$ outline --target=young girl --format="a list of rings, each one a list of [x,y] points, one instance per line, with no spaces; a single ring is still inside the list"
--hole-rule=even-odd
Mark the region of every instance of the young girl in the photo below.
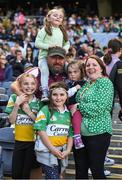
[[[75,95],[76,97],[76,92],[84,85],[85,81],[83,78],[84,76],[83,65],[82,65],[76,61],[72,61],[72,62],[68,64],[67,68],[68,76],[69,78],[67,82],[66,82],[69,88],[68,92],[69,96],[70,97],[68,101],[69,107],[69,108],[71,111],[73,115],[72,116],[72,122],[74,133],[74,145],[76,149],[78,149],[84,147],[81,137],[80,133],[81,123],[82,117],[80,112],[78,109],[76,112],[72,112],[72,107],[73,109],[74,104],[76,104]]]
[[[70,46],[70,42],[69,44],[68,38],[64,25],[64,13],[63,9],[59,8],[61,9],[53,9],[49,11],[45,19],[44,26],[38,33],[35,42],[35,46],[40,49],[39,54],[39,60],[38,65],[40,69],[41,73],[41,87],[40,87],[42,91],[42,101],[47,101],[48,99],[48,83],[49,71],[46,59],[47,58],[47,54],[49,47],[53,47],[58,46],[63,47],[67,53]]]
[[[36,123],[35,121],[34,129],[37,130],[38,136],[37,135],[37,140],[35,144],[37,144],[37,147],[35,146],[37,161],[41,163],[41,166],[46,176],[46,179],[59,179],[60,177],[61,169],[62,171],[61,167],[65,168],[68,164],[67,159],[67,157],[71,150],[73,141],[72,140],[72,135],[71,118],[70,113],[65,105],[68,97],[67,87],[64,82],[58,82],[51,84],[49,91],[49,105],[45,105],[40,111],[37,116]],[[41,144],[40,149],[36,149],[38,148],[38,138],[42,145],[43,143],[43,149]]]
[[[23,93],[19,96],[15,95],[17,94],[12,94],[9,100],[8,104],[6,108],[6,112],[7,114],[8,112],[9,116],[10,123],[15,123],[15,146],[13,154],[12,167],[12,178],[15,179],[28,179],[30,178],[30,174],[32,167],[33,164],[34,166],[34,156],[35,158],[34,151],[34,131],[33,126],[36,116],[37,113],[42,106],[43,104],[36,98],[34,94],[36,90],[37,86],[37,82],[35,76],[34,76],[30,74],[23,74],[19,79],[18,81],[20,88]],[[22,109],[21,105],[26,102],[26,106]]]

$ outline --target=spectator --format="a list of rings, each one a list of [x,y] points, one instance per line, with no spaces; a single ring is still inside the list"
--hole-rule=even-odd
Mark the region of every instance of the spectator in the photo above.
[[[85,146],[84,148],[77,150],[74,149],[74,154],[76,169],[76,178],[79,179],[88,179],[88,168],[90,168],[94,179],[104,179],[106,178],[104,174],[104,162],[107,150],[109,146],[112,132],[112,124],[111,113],[113,101],[113,98],[114,92],[112,83],[107,76],[105,67],[101,59],[94,55],[90,56],[92,57],[89,57],[85,64],[85,70],[88,81],[78,92],[76,96],[76,99],[79,104],[78,107],[83,116],[83,120],[81,125],[81,129],[82,139]]]
[[[11,65],[7,62],[6,57],[2,52],[0,55],[0,82],[8,81],[12,81],[13,75],[13,70]]]

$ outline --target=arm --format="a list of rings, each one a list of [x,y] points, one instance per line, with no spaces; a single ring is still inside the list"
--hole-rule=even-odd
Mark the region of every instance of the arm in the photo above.
[[[17,95],[21,95],[22,93],[22,91],[20,89],[18,80],[17,80],[13,82],[12,81],[11,87],[12,91],[16,93]]]
[[[63,47],[66,51],[67,54],[70,47],[70,42],[68,41],[64,43]]]
[[[38,134],[42,140],[42,141],[44,144],[49,150],[50,152],[51,150],[51,153],[61,159],[62,159],[62,152],[55,148],[50,141],[48,137],[46,132],[44,131],[38,131]]]
[[[73,143],[73,138],[72,137],[68,137],[67,148],[66,150],[62,152],[62,154],[63,158],[64,158],[69,155],[72,149]]]
[[[18,112],[18,110],[21,104],[25,102],[26,100],[27,102],[27,96],[25,94],[21,94],[23,95],[17,96],[15,103],[13,107],[13,109],[9,116],[9,119],[10,123],[13,123],[11,124],[15,123]]]
[[[45,43],[44,40],[47,34],[46,33],[44,28],[43,28],[38,32],[35,42],[35,47],[39,48],[40,49],[46,49],[46,51],[49,47],[49,43]]]
[[[70,97],[74,95],[77,91],[78,90],[82,87],[78,84],[77,86],[76,84],[76,86],[69,89],[68,92],[68,97]]]

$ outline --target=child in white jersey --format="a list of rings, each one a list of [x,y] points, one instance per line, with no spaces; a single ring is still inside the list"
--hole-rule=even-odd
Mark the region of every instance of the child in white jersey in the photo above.
[[[9,114],[9,117],[10,123],[15,124],[15,146],[13,154],[12,167],[12,178],[15,179],[29,179],[31,171],[36,160],[34,152],[34,132],[33,125],[36,118],[37,113],[40,109],[42,107],[43,103],[38,100],[35,96],[34,94],[36,90],[37,86],[37,82],[36,77],[30,74],[24,74],[19,78],[18,83],[22,94],[18,96],[14,94],[11,95],[6,108],[5,112]],[[22,109],[22,105],[26,102],[26,107]]]
[[[72,148],[72,142],[73,144],[72,137],[73,133],[71,125],[71,116],[66,106],[66,102],[68,97],[67,87],[64,82],[58,82],[51,84],[49,91],[49,105],[45,105],[40,111],[37,116],[37,118],[35,122],[34,129],[37,130],[37,138],[35,147],[37,159],[37,161],[41,163],[41,166],[46,176],[46,179],[60,179],[61,167],[65,168],[68,164],[67,159],[67,157],[70,152]]]
[[[58,8],[60,9],[53,9],[49,11],[45,18],[44,25],[44,26],[38,33],[35,41],[35,45],[38,49],[39,47],[39,54],[38,61],[39,59],[38,65],[41,72],[41,78],[40,80],[41,84],[40,88],[42,92],[42,101],[48,101],[48,83],[49,71],[46,58],[47,58],[47,53],[49,48],[52,47],[58,46],[64,48],[67,53],[70,46],[70,44],[68,40],[68,36],[64,26],[64,12],[62,8]]]

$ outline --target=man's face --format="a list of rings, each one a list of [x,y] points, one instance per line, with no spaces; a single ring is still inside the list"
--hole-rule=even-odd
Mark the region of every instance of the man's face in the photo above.
[[[51,56],[47,58],[47,62],[49,67],[49,70],[54,74],[59,74],[63,72],[65,60],[64,58],[58,55],[54,55],[56,56]]]

